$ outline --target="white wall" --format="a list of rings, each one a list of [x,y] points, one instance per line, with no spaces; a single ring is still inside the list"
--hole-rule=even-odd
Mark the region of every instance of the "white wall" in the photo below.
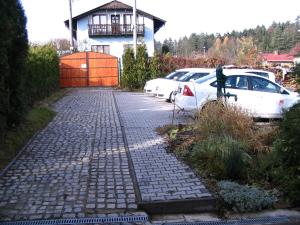
[[[122,36],[92,37],[90,38],[88,34],[88,16],[81,19],[77,21],[77,45],[79,51],[91,51],[91,45],[110,45],[110,54],[120,58],[123,56],[124,45],[129,44],[133,44],[133,36]],[[138,44],[145,43],[149,56],[153,56],[154,52],[154,25],[153,20],[145,17],[144,20],[145,28],[144,37],[138,35]],[[120,18],[120,23],[123,24],[123,16],[121,13]],[[110,14],[108,17],[108,23],[110,23]]]

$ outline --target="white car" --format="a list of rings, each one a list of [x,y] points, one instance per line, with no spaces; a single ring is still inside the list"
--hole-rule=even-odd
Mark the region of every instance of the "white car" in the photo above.
[[[165,81],[159,83],[156,95],[158,98],[162,98],[171,101],[173,93],[177,90],[178,86],[181,82],[187,82],[193,80],[197,80],[212,73],[216,69],[208,68],[191,68],[189,72],[176,79],[170,80],[163,80]]]
[[[300,102],[300,93],[292,92],[270,80],[255,74],[244,73],[240,73],[236,71],[224,71],[227,77],[225,84],[226,92],[237,96],[237,100],[233,97],[227,98],[226,101],[230,104],[236,105],[248,111],[253,117],[266,118],[281,118],[283,110],[287,109]],[[216,101],[217,99],[217,86],[216,77],[206,80],[204,78],[194,82],[190,82],[178,88],[178,92],[175,97],[175,103],[181,110],[192,111],[199,109],[201,110],[203,106],[209,102]]]
[[[186,68],[184,69],[180,69],[173,72],[166,76],[167,77],[162,78],[158,78],[147,81],[144,87],[144,93],[150,94],[152,95],[156,95],[156,92],[159,84],[165,80],[173,80],[175,78],[176,80],[179,76],[180,77],[189,72],[190,68]]]
[[[243,69],[240,71],[251,74],[255,74],[266,78],[270,80],[275,83],[276,82],[275,75],[273,72],[263,70],[251,69]]]

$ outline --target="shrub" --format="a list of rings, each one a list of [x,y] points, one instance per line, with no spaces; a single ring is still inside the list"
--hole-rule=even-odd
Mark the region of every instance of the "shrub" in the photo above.
[[[161,72],[160,65],[159,58],[157,54],[158,53],[154,53],[154,56],[151,58],[149,68],[150,72],[150,76],[149,79],[154,79],[158,77],[160,77]]]
[[[138,82],[138,81],[136,77],[135,70],[135,61],[133,49],[129,48],[127,48],[124,53],[122,58],[123,64],[123,71],[121,79],[121,86],[124,88],[128,88],[129,90],[133,90],[139,87]]]
[[[143,88],[147,79],[148,81],[150,76],[149,71],[149,67],[147,50],[146,46],[143,44],[144,45],[139,45],[137,48],[137,53],[136,57],[135,66],[136,77],[138,82],[138,87],[136,88]]]
[[[43,99],[59,89],[59,59],[55,49],[52,45],[48,44],[49,45],[34,45],[30,46],[28,55],[26,63],[26,79],[25,83],[26,87],[25,91],[27,103],[28,105],[32,105],[35,102]]]
[[[194,143],[191,147],[190,158],[194,166],[200,170],[204,175],[209,176],[213,176],[217,178],[225,178],[238,179],[246,176],[246,169],[251,159],[249,155],[246,153],[244,144],[240,142],[235,140],[228,136],[214,136],[200,142]]]
[[[252,154],[258,152],[267,152],[270,150],[267,146],[270,142],[276,129],[273,127],[269,128],[269,129],[257,127],[248,112],[238,107],[227,104],[225,104],[221,101],[216,101],[207,104],[198,112],[195,123],[195,128],[202,132],[202,136],[203,135],[207,137],[212,136],[218,136],[229,135],[234,139],[239,141],[245,143],[248,151]]]
[[[271,193],[257,187],[246,186],[244,185],[240,185],[234,182],[225,181],[221,181],[217,184],[220,190],[219,193],[221,197],[224,202],[226,207],[235,211],[236,212],[253,212],[262,210],[268,208],[272,207],[277,200],[276,196]]]
[[[300,104],[297,104],[288,111],[284,113],[283,119],[279,126],[279,130],[278,139],[274,143],[273,147],[274,147],[273,155],[274,157],[273,173],[273,178],[281,185],[282,189],[286,194],[292,204],[299,205],[300,203],[300,169],[299,165],[300,159]]]

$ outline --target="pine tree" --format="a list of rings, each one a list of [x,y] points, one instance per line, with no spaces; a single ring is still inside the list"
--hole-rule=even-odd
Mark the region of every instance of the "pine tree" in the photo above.
[[[160,69],[159,58],[156,52],[155,52],[153,57],[151,59],[149,68],[150,72],[150,79],[154,79],[158,77],[160,77],[161,70]]]
[[[134,53],[132,48],[127,48],[124,53],[122,57],[123,69],[121,80],[121,85],[123,88],[127,88],[130,90],[134,90],[138,84],[138,82],[136,78],[135,68],[134,64],[135,65]]]
[[[144,45],[139,45],[137,49],[136,61],[135,68],[138,84],[137,88],[142,88],[147,80],[149,80],[150,77],[149,70],[148,55],[146,46],[143,44]]]
[[[0,13],[1,17],[0,22],[0,125],[0,137],[3,136],[3,133],[6,126],[12,126],[19,123],[22,117],[24,109],[22,98],[22,85],[25,78],[24,69],[28,46],[28,42],[26,26],[26,17],[23,8],[18,0],[12,0],[8,1],[4,0],[0,0]]]

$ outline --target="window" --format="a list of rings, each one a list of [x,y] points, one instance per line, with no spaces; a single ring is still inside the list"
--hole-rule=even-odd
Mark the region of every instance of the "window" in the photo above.
[[[225,88],[242,89],[247,90],[248,88],[248,81],[246,76],[228,76],[225,83]]]
[[[96,25],[103,24],[101,25],[106,24],[107,24],[107,17],[106,15],[96,14],[98,15],[93,15],[92,18],[92,24]]]
[[[265,72],[253,71],[248,71],[250,72],[246,72],[246,73],[259,75],[266,78],[269,78],[269,74]]]
[[[280,93],[280,87],[273,83],[265,79],[257,77],[251,77],[252,90],[257,91],[265,92],[276,93]]]
[[[210,74],[208,73],[196,73],[191,76],[192,77],[187,78],[186,82],[187,81],[190,81],[191,79],[195,80],[199,80],[198,79],[206,76]]]
[[[124,17],[124,24],[129,25],[127,24],[132,24],[133,23],[132,19],[133,19],[131,14],[125,14]]]
[[[110,54],[110,46],[108,45],[92,45],[91,47],[91,51],[93,52],[97,52],[101,53]]]
[[[225,88],[233,89],[237,89],[248,90],[248,81],[247,76],[227,76],[225,84]],[[214,87],[217,87],[217,81],[214,82],[210,84],[210,85]]]

